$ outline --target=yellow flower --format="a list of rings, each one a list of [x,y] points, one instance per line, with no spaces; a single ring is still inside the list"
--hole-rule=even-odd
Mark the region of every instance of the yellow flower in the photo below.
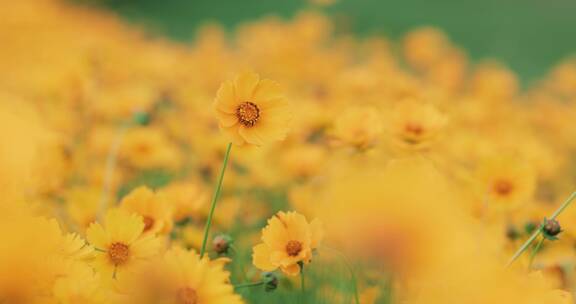
[[[99,274],[95,274],[92,268],[85,264],[79,263],[73,263],[65,275],[57,279],[53,288],[53,294],[58,303],[67,304],[88,303],[86,304],[109,303],[109,302],[106,296],[107,292],[101,279]]]
[[[335,123],[334,130],[334,135],[344,143],[362,149],[371,147],[376,143],[382,132],[383,128],[382,120],[379,113],[374,108],[366,107],[355,107],[346,110],[343,114],[339,116]]]
[[[294,212],[283,212],[281,211],[268,220],[268,224],[262,231],[262,243],[257,245],[253,249],[253,264],[258,268],[265,271],[273,271],[279,268],[285,273],[289,275],[297,275],[300,271],[299,263],[307,264],[311,261],[312,255],[312,251],[318,247],[320,242],[323,237],[323,230],[319,221],[314,219],[310,224],[304,216]]]
[[[106,276],[115,276],[123,269],[135,266],[140,262],[152,257],[159,252],[161,244],[159,240],[152,234],[143,235],[144,225],[141,215],[131,214],[122,209],[112,209],[106,214],[103,225],[96,223],[91,224],[86,233],[89,243],[94,246],[98,253],[93,263],[95,268]]]
[[[509,155],[486,158],[480,165],[478,169],[477,176],[480,183],[479,193],[489,206],[492,206],[498,210],[510,210],[521,204],[529,201],[533,197],[536,186],[537,176],[535,171],[531,164],[523,160],[517,156]]]
[[[393,141],[398,145],[404,148],[412,150],[419,150],[428,148],[433,141],[437,139],[438,135],[447,122],[447,117],[431,104],[425,103],[419,103],[413,100],[408,100],[399,104],[395,109],[391,117],[389,130],[391,133]]]
[[[133,190],[123,198],[120,204],[122,208],[131,213],[136,213],[142,216],[144,224],[143,233],[168,233],[171,231],[173,224],[172,222],[171,207],[167,202],[161,193],[155,193],[144,185]]]
[[[140,169],[177,168],[181,161],[181,155],[175,146],[161,129],[150,127],[132,128],[126,133],[120,153],[121,158],[134,167]]]
[[[161,258],[155,259],[150,263],[140,267],[122,280],[119,285],[120,293],[126,299],[121,303],[132,304],[154,304],[158,303],[175,304],[185,303],[190,304],[218,304],[222,303],[231,304],[240,304],[244,302],[239,295],[235,294],[232,286],[229,281],[230,273],[224,269],[225,263],[221,260],[210,260],[206,257],[202,258],[195,252],[176,247],[167,251]]]
[[[162,192],[166,198],[166,201],[173,207],[173,219],[177,222],[183,220],[188,217],[195,217],[197,218],[204,215],[202,212],[203,208],[208,204],[209,194],[207,190],[203,188],[201,183],[193,181],[188,181],[184,182],[175,182],[171,183],[166,187],[162,189]]]
[[[279,85],[275,82],[267,79],[260,79],[259,75],[251,72],[246,72],[237,76],[235,80],[223,83],[218,91],[214,104],[220,128],[237,146],[247,144],[260,146],[275,141],[284,139],[288,131],[288,126],[291,114],[286,100]]]

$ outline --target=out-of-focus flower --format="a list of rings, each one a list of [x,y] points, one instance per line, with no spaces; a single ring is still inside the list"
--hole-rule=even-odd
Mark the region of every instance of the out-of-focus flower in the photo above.
[[[133,190],[127,195],[122,200],[120,203],[121,207],[131,213],[135,213],[142,216],[144,225],[143,232],[146,233],[161,233],[165,234],[171,231],[173,223],[172,222],[172,212],[171,207],[166,200],[162,193],[156,193],[144,186],[142,186]]]
[[[388,129],[393,143],[403,148],[410,150],[419,150],[428,148],[438,137],[447,122],[447,117],[437,109],[434,105],[426,103],[422,103],[412,100],[407,100],[397,105],[393,112],[388,125]]]
[[[141,267],[122,280],[120,291],[124,303],[130,304],[143,303],[201,303],[212,304],[223,303],[237,304],[244,303],[240,296],[234,293],[233,287],[229,282],[230,273],[224,269],[224,263],[218,260],[211,261],[206,257],[201,259],[196,252],[175,247],[169,250],[160,258],[155,259],[150,263]]]
[[[362,149],[370,148],[372,146],[376,144],[383,130],[383,124],[381,116],[376,109],[367,107],[354,107],[343,110],[345,111],[335,120],[334,135],[345,144]]]

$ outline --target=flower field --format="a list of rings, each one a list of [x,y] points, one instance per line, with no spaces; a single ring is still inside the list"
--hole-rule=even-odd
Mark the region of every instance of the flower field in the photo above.
[[[576,206],[570,206],[576,197],[576,59],[566,59],[526,87],[512,70],[494,59],[473,60],[439,28],[419,27],[396,40],[379,35],[360,37],[338,31],[338,22],[316,11],[303,11],[292,18],[266,17],[243,23],[229,32],[217,23],[204,24],[190,43],[172,41],[125,22],[110,12],[61,0],[28,0],[3,3],[0,12],[0,167],[0,304],[233,304],[237,303],[378,304],[514,303],[531,304],[573,304],[576,288]]]

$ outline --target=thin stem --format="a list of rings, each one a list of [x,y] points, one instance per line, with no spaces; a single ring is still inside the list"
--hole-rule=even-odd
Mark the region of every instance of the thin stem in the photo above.
[[[126,133],[133,123],[127,122],[122,125],[117,132],[113,142],[111,146],[107,156],[104,175],[101,195],[99,203],[98,218],[101,220],[108,207],[108,202],[112,186],[113,176],[116,166],[118,156],[120,148]]]
[[[305,303],[305,281],[304,268],[304,264],[301,262],[299,262],[300,269],[301,287],[301,303]]]
[[[563,204],[556,210],[550,218],[551,220],[555,220],[571,203],[576,197],[576,191],[574,191],[569,197],[569,198],[565,200]]]
[[[234,289],[238,289],[254,287],[260,286],[264,284],[264,282],[262,281],[258,282],[254,282],[241,284],[235,285],[234,284]]]
[[[330,247],[324,246],[321,247],[327,249],[337,254],[340,258],[341,258],[345,265],[348,269],[351,275],[352,286],[354,295],[355,302],[356,304],[360,304],[360,303],[357,284],[357,279],[353,268],[350,262],[344,254],[337,250]]]
[[[530,257],[528,269],[532,269],[533,262],[536,255],[540,250],[544,242],[545,238],[543,235],[536,245],[532,250]]]
[[[224,174],[225,173],[232,145],[230,142],[227,147],[223,162],[222,168],[218,179],[216,188],[212,199],[210,212],[206,223],[202,245],[200,253],[201,258],[204,256],[206,249],[207,242],[212,222],[212,220],[216,206],[217,201],[220,195]]]
[[[509,267],[530,245],[542,232],[542,224],[519,249],[515,253],[507,263],[507,267]],[[554,212],[550,218],[552,220],[556,219],[573,201],[576,197],[576,190],[568,197],[558,209]]]

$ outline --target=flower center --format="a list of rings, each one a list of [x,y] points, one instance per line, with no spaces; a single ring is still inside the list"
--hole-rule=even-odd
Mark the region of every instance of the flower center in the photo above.
[[[500,195],[505,196],[509,195],[513,190],[514,187],[512,183],[506,180],[499,180],[497,181],[496,181],[493,187],[495,192]]]
[[[236,115],[239,120],[243,125],[247,127],[251,127],[255,125],[258,120],[260,116],[260,111],[257,105],[251,102],[244,102],[237,107],[236,111]]]
[[[298,241],[292,240],[288,242],[286,246],[286,251],[288,254],[288,255],[293,257],[298,256],[302,249],[302,243]]]
[[[197,304],[198,302],[198,298],[197,294],[195,290],[189,287],[185,287],[177,290],[176,295],[177,303],[182,304]]]
[[[129,258],[130,252],[129,246],[125,244],[117,242],[111,245],[108,250],[108,255],[111,262],[116,266],[121,265],[127,262]]]
[[[416,123],[409,123],[404,126],[406,132],[411,134],[415,136],[418,136],[422,134],[424,130],[422,126],[420,124]]]
[[[144,216],[143,218],[144,226],[144,230],[142,231],[146,232],[150,230],[153,226],[155,222],[154,219],[148,216]]]

